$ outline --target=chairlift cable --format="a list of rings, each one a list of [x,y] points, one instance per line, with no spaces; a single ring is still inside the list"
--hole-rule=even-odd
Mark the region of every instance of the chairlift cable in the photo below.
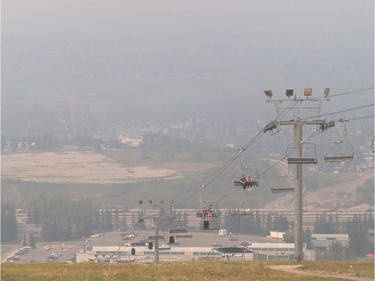
[[[210,184],[225,171],[228,167],[246,151],[261,134],[264,130],[260,130],[258,134],[245,145],[247,146],[242,147],[219,168],[215,170],[217,172],[214,174],[210,175],[206,181],[202,184],[198,186],[199,188],[194,192],[178,203],[174,204],[174,207],[180,205],[194,196],[204,189]]]
[[[263,132],[263,128],[257,135],[257,136],[250,140],[246,146],[239,149],[237,153],[227,160],[222,166],[215,170],[217,172],[208,177],[205,183],[199,185],[197,190],[178,203],[174,204],[173,207],[180,205],[188,200],[200,192],[204,189],[211,183],[221,174],[238,158],[249,148]],[[373,104],[369,105],[363,106],[358,107],[326,114],[319,115],[319,117],[331,115],[341,113],[373,106],[375,105]],[[339,94],[329,96],[334,97],[346,95],[369,90],[374,89],[374,87],[367,88]],[[260,177],[266,173],[275,166],[280,163],[284,159],[280,159],[280,160],[267,169],[258,176]],[[218,202],[224,199],[229,197],[240,190],[238,189],[228,195],[217,201]],[[286,114],[287,110],[294,107],[298,103],[295,103],[290,106],[286,108],[286,111],[282,114]],[[319,130],[317,130],[308,137],[305,141],[312,137]],[[303,119],[316,118],[315,116],[313,117],[308,117]],[[367,116],[361,118],[369,118],[372,116]],[[350,120],[361,119],[359,118],[354,118]],[[175,200],[173,198],[172,202]],[[277,117],[280,118],[280,116]]]
[[[329,99],[333,97],[343,96],[346,95],[353,94],[370,90],[372,90],[375,88],[373,87],[369,87],[371,88],[366,88],[352,91],[336,94],[330,95],[326,97],[315,97],[309,98],[309,100],[314,101],[318,101],[324,99]]]
[[[204,189],[210,184],[218,177],[237,159],[255,142],[258,138],[262,136],[263,128],[262,128],[255,137],[250,140],[244,147],[242,147],[220,167],[217,168],[212,175],[208,176],[207,180],[204,183],[197,186],[197,190],[195,191],[190,195],[186,197],[178,203],[172,204],[175,200],[175,198],[173,199],[172,200],[171,204],[174,208],[180,205],[193,197]],[[284,113],[285,114],[286,114],[288,110],[294,107],[298,104],[296,101],[295,103],[288,107]]]
[[[318,117],[327,116],[341,113],[351,111],[365,108],[374,106],[374,104],[368,104],[370,105],[366,105],[353,108],[343,110],[330,113],[325,114],[321,114],[317,116],[313,116],[304,118],[304,120],[308,119],[312,119]]]
[[[336,114],[349,111],[356,110],[369,107],[374,106],[374,104],[369,104],[371,105],[367,105],[349,109],[335,112],[332,113],[319,115],[318,117]],[[367,88],[353,91],[334,95],[329,96],[334,97],[352,94],[355,93],[370,90],[375,88],[373,87],[369,88]],[[259,174],[259,177],[261,177],[278,164],[284,160],[284,157],[267,169]],[[238,189],[215,202],[218,202],[233,195],[235,193],[239,191],[239,189]],[[345,120],[345,121],[361,119],[375,117],[373,116],[365,116],[367,117],[356,118]],[[318,130],[315,130],[311,135],[304,140],[304,142],[305,142],[318,132]],[[246,150],[258,136],[261,132],[259,132],[259,134],[246,146]],[[296,103],[288,107],[287,110],[294,107]],[[316,118],[316,116],[312,117],[303,118],[305,119]],[[233,161],[239,157],[238,155]]]
[[[228,194],[223,196],[223,197],[215,202],[213,203],[217,203],[225,199],[230,197],[234,194],[240,191],[242,189],[235,189],[235,190]]]
[[[370,116],[357,117],[357,118],[346,119],[346,121],[351,121],[365,119],[370,118],[374,118],[375,116],[374,115],[370,115]]]
[[[265,174],[270,170],[276,166],[277,165],[285,159],[283,158],[279,160],[274,164],[268,168],[264,171],[259,174],[259,177],[263,176]],[[312,136],[318,132],[318,130],[315,130],[313,133],[304,140],[302,141],[304,142],[308,141]],[[288,154],[290,154],[294,151],[292,151]]]
[[[373,87],[368,87],[370,88],[366,88],[352,91],[338,94],[330,95],[328,96],[330,97],[334,97],[346,95],[352,94],[365,91],[372,90],[375,88]]]
[[[262,128],[254,138],[249,141],[246,145],[246,146],[240,148],[237,153],[227,160],[222,166],[215,170],[217,172],[211,176],[209,176],[207,181],[204,183],[198,186],[200,188],[193,192],[193,193],[182,200],[180,202],[173,205],[175,207],[185,202],[193,197],[200,192],[205,188],[211,183],[222,173],[237,159],[255,142],[258,138],[262,136],[263,128]],[[287,108],[285,112],[282,114],[286,114],[288,109],[289,110],[294,107],[299,103],[295,102]],[[240,190],[239,188],[236,192]]]
[[[274,164],[261,173],[259,174],[259,178],[265,174],[270,170],[276,166],[278,164],[284,160],[284,158],[282,158]],[[236,190],[226,195],[225,195],[220,199],[213,203],[217,203],[232,196],[234,194],[241,190],[242,189],[236,189]],[[318,132],[318,130],[315,130],[311,135],[307,137],[304,141],[306,141],[312,137],[312,136]]]

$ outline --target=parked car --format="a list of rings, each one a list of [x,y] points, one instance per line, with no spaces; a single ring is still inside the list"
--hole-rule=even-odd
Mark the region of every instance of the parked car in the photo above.
[[[23,255],[27,253],[27,251],[25,250],[19,249],[21,250],[19,250],[14,254],[16,255],[20,256],[18,255]]]
[[[54,261],[58,259],[59,257],[59,255],[54,254],[50,254],[47,259],[49,261]]]

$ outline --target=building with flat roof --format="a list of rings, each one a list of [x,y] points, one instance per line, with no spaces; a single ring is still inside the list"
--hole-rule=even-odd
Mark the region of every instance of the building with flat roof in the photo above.
[[[314,249],[319,249],[323,250],[327,248],[334,242],[339,241],[342,247],[345,248],[348,246],[349,240],[349,235],[347,234],[312,234],[311,237],[312,241],[312,245]]]
[[[133,247],[129,246],[86,246],[85,249],[76,254],[76,261],[79,262],[153,262],[155,254],[155,249],[150,249],[146,246],[137,246]],[[159,261],[189,261],[201,259],[207,260],[208,259],[216,259],[237,260],[253,260],[253,256],[250,250],[246,249],[239,252],[237,251],[229,250],[225,252],[224,248],[218,248],[218,250],[212,247],[167,247],[170,249],[159,249]]]
[[[232,246],[230,247],[185,247],[169,245],[167,247],[161,246],[159,249],[159,260],[163,262],[166,261],[185,261],[214,259],[219,260],[277,260],[290,260],[294,259],[294,243],[253,243],[247,247]],[[153,262],[155,258],[155,249],[149,249],[147,245],[138,245],[134,246],[128,245],[124,246],[87,246],[76,255],[76,262]],[[311,251],[304,250],[305,260],[315,260],[315,254]]]

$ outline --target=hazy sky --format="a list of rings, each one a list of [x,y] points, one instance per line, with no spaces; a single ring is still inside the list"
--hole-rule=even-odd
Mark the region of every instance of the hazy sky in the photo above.
[[[132,1],[108,0],[104,1],[92,0],[3,0],[2,5],[2,60],[3,104],[17,96],[38,99],[43,103],[45,95],[78,97],[89,102],[95,97],[96,101],[109,98],[112,94],[128,100],[130,104],[145,103],[156,108],[159,103],[170,104],[169,109],[180,104],[169,100],[178,96],[182,104],[194,105],[198,98],[205,103],[212,103],[214,111],[233,100],[243,100],[248,104],[264,102],[263,90],[270,88],[281,95],[290,87],[301,93],[304,87],[312,87],[317,96],[325,86],[337,93],[374,86],[374,0],[327,0],[310,1],[292,0],[238,1],[210,0],[204,1],[166,0]]]

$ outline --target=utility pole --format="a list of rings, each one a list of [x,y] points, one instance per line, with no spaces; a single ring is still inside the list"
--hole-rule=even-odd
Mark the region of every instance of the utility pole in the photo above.
[[[164,240],[164,236],[159,234],[159,224],[160,214],[160,210],[158,211],[152,210],[154,211],[150,214],[145,216],[144,218],[151,219],[153,219],[153,225],[155,228],[155,232],[153,236],[148,236],[148,241],[154,241],[152,248],[154,248],[154,262],[157,263],[159,262],[159,240]],[[152,200],[149,200],[150,206],[151,208],[152,206]],[[144,214],[146,214],[146,208],[144,208]],[[141,202],[143,203],[142,199],[138,202],[141,204]]]
[[[153,245],[154,251],[154,262],[157,263],[159,262],[159,240],[164,240],[164,236],[159,234],[159,222],[160,216],[155,214],[148,217],[153,219],[153,224],[155,228],[155,232],[154,236],[148,236],[148,240],[151,241],[155,241]]]
[[[295,259],[300,260],[302,256],[302,246],[303,226],[302,228],[303,220],[303,211],[302,207],[303,197],[303,187],[302,183],[303,175],[303,167],[301,163],[296,164],[295,193],[295,207],[294,214],[296,222],[295,231]],[[303,142],[302,135],[303,135],[302,130],[303,123],[296,121],[293,127],[294,143],[296,150],[296,157],[301,159],[302,155],[302,140]]]
[[[318,98],[310,99],[312,88],[305,88],[304,92],[305,98],[297,98],[293,93],[293,89],[287,89],[286,92],[287,99],[276,100],[272,100],[273,92],[270,90],[265,91],[266,96],[270,99],[266,102],[274,102],[277,113],[277,118],[265,126],[263,130],[264,133],[268,131],[272,134],[276,133],[281,130],[277,127],[286,125],[293,126],[293,144],[290,151],[287,150],[286,157],[288,164],[292,164],[294,176],[294,192],[295,196],[294,209],[294,216],[295,224],[294,228],[295,244],[295,260],[300,262],[303,258],[303,245],[302,241],[303,233],[303,164],[317,164],[316,151],[315,145],[309,147],[315,150],[312,155],[304,155],[304,145],[309,144],[303,140],[303,125],[313,125],[320,126],[320,130],[323,131],[334,126],[334,122],[327,122],[326,120],[312,119],[312,117],[318,118],[320,111],[322,100],[328,101],[329,88],[324,89],[325,98]],[[303,119],[300,115],[307,112],[309,113],[314,112],[314,116],[309,115],[307,119]],[[281,106],[286,103],[292,103],[292,106],[283,107]],[[315,104],[304,107],[303,103]]]
[[[159,233],[159,216],[155,216],[154,218],[155,232],[156,239],[155,240],[155,255],[154,262],[157,263],[159,262],[159,238],[160,240]]]

